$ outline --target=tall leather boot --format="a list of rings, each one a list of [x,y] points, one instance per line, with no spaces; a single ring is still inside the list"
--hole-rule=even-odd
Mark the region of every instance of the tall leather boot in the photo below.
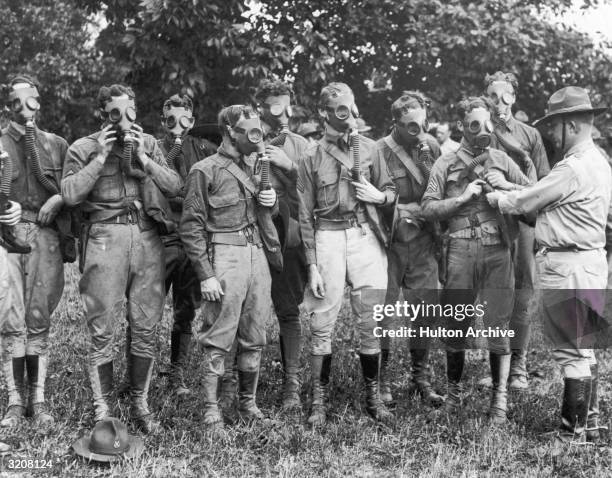
[[[31,252],[31,246],[30,246],[15,235],[14,227],[4,225],[0,225],[0,247],[4,247],[9,253],[22,254],[27,254]],[[0,211],[5,211],[11,208],[11,204],[7,195],[0,192]]]
[[[248,371],[238,370],[238,413],[241,419],[246,422],[251,422],[257,420],[261,420],[265,417],[256,404],[256,396],[259,374],[259,368],[255,371]]]
[[[586,433],[586,437],[588,441],[598,441],[600,438],[600,430],[607,430],[608,428],[599,424],[598,380],[598,365],[594,363],[591,367],[591,395],[589,405],[587,422]]]
[[[282,402],[281,409],[287,411],[301,408],[300,391],[300,379],[299,374],[301,346],[301,336],[281,336],[279,337],[280,343],[280,347],[284,373],[283,384]]]
[[[325,355],[311,355],[312,396],[312,404],[311,413],[307,422],[313,426],[320,426],[326,423],[329,398],[329,388],[330,374],[332,358],[332,353]]]
[[[132,354],[130,360],[131,364],[130,371],[131,414],[138,428],[142,430],[146,434],[159,432],[161,428],[160,423],[155,420],[148,406],[148,393],[153,366],[153,358],[147,357],[142,357]]]
[[[8,393],[8,405],[7,410],[3,418],[0,422],[0,426],[10,428],[18,426],[25,413],[26,408],[24,399],[25,365],[25,356],[19,357],[12,357],[5,349],[2,354],[2,367]],[[11,339],[4,338],[7,341]]]
[[[231,409],[237,397],[238,385],[237,350],[236,344],[235,343],[229,353],[224,353],[223,359],[224,363],[224,372],[220,380],[219,405],[222,409]]]
[[[381,349],[380,360],[379,385],[380,397],[384,404],[388,405],[393,403],[393,397],[391,391],[391,383],[389,373],[389,367],[390,349]]]
[[[589,406],[591,402],[591,377],[584,378],[564,378],[564,393],[561,412],[562,423],[561,424],[561,430],[557,438],[563,443],[586,444],[586,429]]]
[[[189,334],[173,331],[171,334],[171,365],[169,379],[169,385],[179,399],[190,395],[191,391],[186,385],[184,379],[184,372],[187,364],[192,336]]]
[[[28,379],[29,391],[29,404],[27,410],[27,415],[33,417],[33,423],[38,428],[44,428],[53,426],[55,422],[53,417],[47,410],[45,404],[44,392],[48,361],[48,354],[42,354],[38,355],[25,355],[26,367]]]
[[[387,422],[393,419],[393,415],[386,407],[380,398],[378,386],[379,368],[379,354],[360,354],[360,358],[365,385],[366,395],[366,412],[374,419],[383,422]]]
[[[111,361],[97,366],[89,365],[88,370],[92,389],[94,409],[94,422],[96,423],[109,417],[112,416],[111,409],[111,402],[113,387],[113,362]]]
[[[429,380],[429,368],[428,364],[429,356],[429,349],[419,349],[410,349],[412,372],[412,385],[411,389],[416,393],[424,400],[434,406],[438,406],[442,405],[444,401],[444,397],[436,393],[433,389]]]
[[[225,351],[209,347],[206,350],[206,360],[207,360],[203,377],[204,399],[204,418],[203,423],[208,430],[212,431],[224,428],[218,401],[218,392],[219,380],[223,373],[224,367]]]
[[[461,400],[462,386],[461,381],[465,360],[465,351],[455,351],[447,350],[446,354],[447,358],[447,395],[445,401],[444,411],[449,414],[457,412],[461,405]]]
[[[527,356],[527,349],[521,349],[519,350],[513,350],[512,352],[510,365],[509,380],[508,387],[514,390],[526,390],[528,387],[528,375],[526,366]]]
[[[119,398],[127,398],[130,393],[130,379],[131,357],[131,329],[129,324],[126,329],[125,356],[126,361],[125,368],[125,372],[122,380],[117,389],[117,394]]]
[[[491,423],[497,424],[504,423],[507,418],[507,392],[511,358],[510,354],[499,354],[491,352],[489,354],[492,382],[491,400],[489,410],[489,419]]]

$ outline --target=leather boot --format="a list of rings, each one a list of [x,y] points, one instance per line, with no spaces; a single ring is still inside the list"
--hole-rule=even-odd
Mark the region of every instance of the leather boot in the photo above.
[[[112,416],[111,409],[111,402],[113,387],[113,362],[112,361],[96,366],[89,365],[88,369],[93,394],[94,414],[94,422],[96,423]]]
[[[184,379],[184,373],[189,354],[192,335],[173,331],[171,334],[171,361],[169,381],[170,386],[178,398],[182,398],[191,394],[191,390],[186,385]]]
[[[148,393],[153,366],[153,358],[147,357],[142,357],[135,355],[131,355],[130,380],[131,410],[132,417],[137,427],[146,434],[153,434],[159,431],[161,428],[160,424],[154,418],[148,407]]]
[[[26,408],[24,399],[25,365],[25,356],[21,357],[13,357],[5,351],[2,355],[2,366],[8,394],[8,405],[7,410],[3,418],[0,422],[0,426],[10,428],[18,426],[25,413]]]
[[[308,423],[314,426],[324,425],[326,421],[329,398],[329,383],[332,358],[332,353],[325,355],[311,355],[312,396],[312,404],[311,413],[308,419]]]
[[[586,429],[589,406],[591,402],[591,377],[584,378],[564,378],[564,393],[561,412],[562,421],[561,426],[561,430],[557,438],[562,443],[586,444]]]
[[[591,395],[589,405],[586,432],[586,439],[591,442],[598,441],[601,437],[601,431],[607,430],[608,428],[599,424],[598,383],[598,365],[594,363],[591,367]]]
[[[509,377],[508,388],[515,390],[524,390],[528,389],[528,375],[526,366],[527,354],[527,349],[522,349],[520,350],[513,350],[511,357]]]
[[[389,422],[394,418],[392,413],[386,407],[380,398],[378,386],[379,366],[379,354],[360,354],[360,358],[365,385],[366,395],[366,412],[375,420],[383,422]]]
[[[4,247],[9,253],[22,254],[29,254],[32,250],[30,246],[15,235],[14,227],[4,225],[0,225],[0,247]],[[11,208],[11,204],[7,195],[0,192],[0,211],[5,211]]]
[[[44,394],[48,360],[48,354],[43,354],[39,355],[26,355],[26,367],[28,379],[29,391],[29,403],[26,414],[32,417],[34,425],[38,428],[45,428],[53,426],[55,422],[53,417],[46,408]]]
[[[282,402],[281,409],[287,411],[301,408],[300,391],[300,379],[299,374],[301,346],[301,336],[279,336],[280,347],[284,373],[283,385]]]
[[[257,420],[261,420],[264,418],[263,414],[256,404],[256,394],[259,374],[259,370],[255,371],[246,371],[238,370],[238,399],[239,403],[238,408],[238,413],[241,419],[246,422],[251,422]]]
[[[391,391],[391,383],[389,375],[389,371],[388,367],[389,363],[390,349],[381,349],[380,362],[380,371],[379,376],[380,380],[379,387],[380,393],[380,397],[384,404],[388,405],[393,403],[393,397]]]
[[[461,400],[462,386],[461,381],[465,360],[465,351],[453,351],[447,350],[447,395],[445,401],[444,411],[449,414],[456,413],[461,405]]]
[[[433,390],[429,380],[429,368],[428,364],[429,354],[429,349],[411,349],[412,383],[411,390],[419,395],[425,401],[434,406],[439,406],[443,404],[444,398]]]
[[[493,386],[491,392],[491,400],[489,410],[489,419],[491,423],[497,424],[504,423],[507,418],[507,387],[511,358],[510,354],[501,355],[496,353],[490,352],[489,356],[492,381]]]
[[[224,366],[225,352],[219,349],[208,347],[205,354],[206,358],[206,364],[203,377],[204,399],[204,418],[203,423],[207,429],[213,431],[223,428],[223,422],[221,413],[219,409],[218,396],[219,379],[223,374]]]
[[[125,355],[126,361],[125,372],[122,380],[117,389],[117,394],[119,398],[127,398],[130,394],[130,379],[131,357],[131,329],[129,324],[126,329]]]
[[[237,352],[235,344],[231,350],[222,357],[224,365],[224,372],[220,381],[219,406],[223,409],[231,409],[237,397],[238,385]]]

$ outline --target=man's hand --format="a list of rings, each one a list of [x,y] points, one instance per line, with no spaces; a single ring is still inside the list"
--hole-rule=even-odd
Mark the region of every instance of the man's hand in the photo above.
[[[383,204],[386,199],[386,195],[370,183],[366,178],[362,176],[361,178],[361,182],[352,182],[352,185],[355,186],[357,199],[364,202],[375,204]]]
[[[271,164],[276,166],[286,171],[288,171],[294,168],[294,164],[282,149],[276,146],[268,145],[265,149],[265,153],[269,158]]]
[[[224,294],[220,283],[216,277],[213,276],[201,282],[201,289],[202,295],[204,300],[209,301],[221,301],[221,299]]]
[[[498,170],[491,170],[486,173],[485,177],[487,181],[494,189],[509,190],[513,189],[513,184],[506,180],[506,179],[502,172]]]
[[[309,285],[312,292],[315,298],[319,299],[323,299],[325,296],[325,289],[324,282],[315,263],[309,266]]]
[[[485,183],[482,179],[477,179],[468,184],[468,185],[464,191],[459,197],[461,204],[466,203],[475,198],[481,195],[482,191],[482,188]]]
[[[260,191],[257,198],[260,205],[266,207],[273,207],[277,199],[277,195],[274,189],[269,189]]]
[[[112,129],[113,125],[108,125],[102,129],[97,139],[96,150],[96,155],[99,160],[104,164],[108,155],[112,149],[113,145],[117,138],[116,135],[116,131]]]
[[[498,204],[500,197],[502,197],[503,193],[498,191],[494,191],[492,192],[487,194],[486,197],[490,206],[496,209],[498,208]]]
[[[148,164],[151,160],[144,150],[144,145],[143,128],[136,124],[133,124],[131,130],[131,138],[134,143],[133,152],[137,157],[141,164],[144,170],[146,171]]]
[[[58,193],[48,199],[42,207],[39,212],[37,219],[38,223],[43,226],[48,226],[55,218],[64,204],[62,197]]]
[[[19,223],[21,219],[22,209],[20,204],[13,201],[9,201],[10,205],[10,209],[3,211],[0,215],[0,224],[8,226],[14,226]]]

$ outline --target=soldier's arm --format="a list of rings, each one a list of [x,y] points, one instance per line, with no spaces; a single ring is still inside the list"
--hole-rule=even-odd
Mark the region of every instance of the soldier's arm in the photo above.
[[[550,172],[550,168],[545,148],[540,134],[538,130],[534,129],[532,150],[530,156],[534,164],[537,180],[540,180]]]
[[[508,181],[513,184],[522,187],[534,184],[537,180],[535,176],[535,170],[533,167],[528,171],[528,175],[526,175],[522,172],[520,168],[512,159],[508,157],[507,162],[508,166],[506,174]]]
[[[193,265],[199,280],[203,281],[215,275],[213,268],[208,255],[208,233],[206,229],[206,223],[208,215],[208,180],[204,172],[198,169],[192,169],[187,178],[185,190],[185,198],[179,228],[179,234],[187,256]]]
[[[389,171],[387,164],[377,150],[373,150],[372,155],[371,175],[372,183],[376,188],[385,194],[385,201],[382,206],[383,208],[394,205],[397,189]]]
[[[456,197],[444,199],[447,175],[447,164],[439,159],[434,164],[432,168],[428,184],[421,203],[423,217],[427,220],[433,221],[436,220],[445,220],[457,212],[464,203],[461,197]]]
[[[178,173],[169,167],[167,165],[163,154],[156,141],[152,140],[151,157],[152,161],[148,161],[147,164],[146,171],[164,194],[170,196],[175,196],[179,194],[183,185],[182,179]]]
[[[308,265],[317,264],[315,240],[314,237],[314,219],[313,212],[316,202],[316,187],[314,183],[311,167],[311,158],[307,156],[299,162],[298,172],[297,189],[299,204],[299,216],[300,226],[306,259]]]
[[[86,149],[80,144],[74,143],[68,150],[64,161],[63,172],[61,184],[61,193],[66,205],[71,206],[75,206],[83,202],[89,194],[97,181],[104,166],[104,158],[92,153],[92,158],[88,162],[88,154]]]
[[[513,191],[501,193],[498,203],[498,207],[502,213],[517,214],[529,214],[540,210],[561,200],[576,189],[576,182],[574,172],[568,164],[563,164],[556,167],[546,176],[535,184],[518,191]]]

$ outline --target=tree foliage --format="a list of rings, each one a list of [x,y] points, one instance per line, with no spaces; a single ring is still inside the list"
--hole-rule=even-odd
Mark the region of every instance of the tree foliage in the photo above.
[[[0,53],[0,75],[19,67],[37,73],[44,85],[46,116],[52,128],[73,137],[85,127],[95,126],[90,110],[98,83],[111,81],[129,83],[136,89],[140,120],[149,131],[158,129],[162,100],[179,90],[194,96],[199,121],[213,121],[220,106],[248,100],[251,89],[261,78],[274,75],[293,81],[298,102],[314,112],[319,89],[330,80],[345,81],[354,88],[362,114],[380,133],[389,121],[389,105],[404,89],[419,89],[431,97],[434,116],[451,119],[454,105],[463,95],[482,93],[484,75],[499,69],[513,71],[519,77],[518,106],[534,118],[543,112],[548,96],[557,88],[572,83],[590,88],[599,101],[610,102],[612,68],[606,45],[597,44],[590,36],[554,21],[572,6],[572,0],[413,0],[407,3],[390,0],[272,0],[249,3],[239,0],[74,0],[21,2],[5,0],[0,12],[6,19],[5,50]],[[592,8],[598,1],[584,0],[583,8]]]

